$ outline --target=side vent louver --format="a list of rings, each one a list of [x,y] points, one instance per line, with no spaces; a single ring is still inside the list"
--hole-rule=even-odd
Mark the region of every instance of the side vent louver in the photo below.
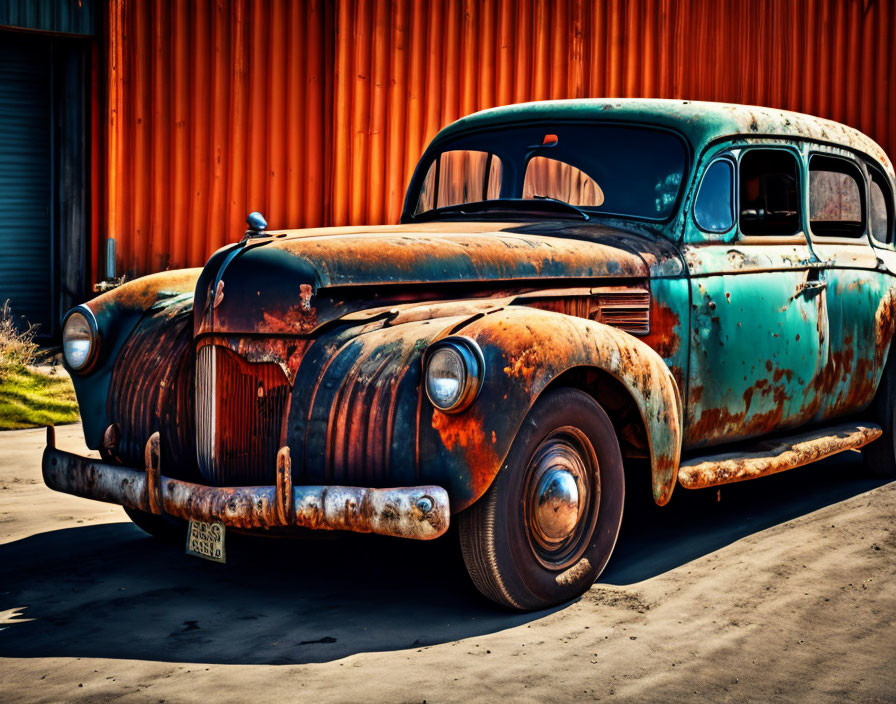
[[[532,307],[578,317],[591,319],[617,328],[634,335],[647,335],[650,331],[650,309],[651,297],[649,291],[641,288],[617,286],[609,286],[592,289],[569,289],[521,296],[517,301]]]
[[[647,290],[634,288],[607,289],[595,289],[595,310],[594,319],[635,335],[645,335],[650,333],[650,294]]]

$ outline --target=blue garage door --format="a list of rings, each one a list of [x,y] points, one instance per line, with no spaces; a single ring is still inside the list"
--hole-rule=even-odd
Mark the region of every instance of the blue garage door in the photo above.
[[[42,333],[51,333],[54,327],[54,305],[52,228],[51,213],[52,200],[50,42],[45,39],[0,30],[0,304],[9,298],[14,315],[24,315],[30,322],[40,324]]]

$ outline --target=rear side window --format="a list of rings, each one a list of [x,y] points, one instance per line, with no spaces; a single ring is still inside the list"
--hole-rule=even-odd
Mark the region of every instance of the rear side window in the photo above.
[[[872,235],[876,241],[887,243],[891,241],[891,235],[893,224],[893,209],[888,186],[882,177],[877,172],[871,171],[872,176],[870,187],[869,222]]]
[[[734,178],[734,167],[732,162],[727,159],[721,159],[712,163],[706,171],[701,182],[700,189],[694,207],[694,217],[698,226],[705,231],[717,233],[727,232],[734,224],[733,190]]]
[[[846,159],[816,155],[811,157],[809,164],[809,196],[810,224],[813,234],[825,236],[858,237],[864,234],[863,205],[863,180],[858,168]]]
[[[432,162],[422,185],[415,210],[415,214],[443,207],[500,198],[502,167],[500,158],[490,152],[470,150],[452,150],[444,152]]]
[[[741,231],[744,235],[769,236],[785,236],[797,234],[800,230],[799,166],[796,156],[791,152],[781,149],[750,149],[741,158],[739,168],[739,222]]]

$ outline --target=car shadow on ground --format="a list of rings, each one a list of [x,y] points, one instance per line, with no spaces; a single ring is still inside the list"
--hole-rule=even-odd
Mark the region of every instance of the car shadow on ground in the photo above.
[[[156,542],[128,522],[63,529],[35,535],[0,546],[0,610],[6,617],[0,627],[0,657],[92,657],[157,660],[174,662],[287,664],[329,661],[361,652],[408,649],[487,634],[543,618],[547,612],[520,614],[493,607],[477,594],[466,577],[454,533],[431,543],[333,533],[300,541],[257,539],[231,535],[226,566],[184,556],[182,547]],[[718,502],[715,491],[689,492],[679,489],[668,507],[657,508],[637,494],[629,497],[623,531],[614,557],[600,582],[623,586],[648,579],[771,526],[867,491],[885,482],[864,477],[855,452],[810,467],[723,490]]]
[[[710,489],[691,491],[677,487],[668,506],[658,508],[647,495],[627,496],[623,526],[614,555],[599,581],[606,584],[627,585],[648,579],[715,551],[740,539],[886,484],[889,480],[871,477],[864,468],[860,452],[849,451],[805,467],[751,481]]]

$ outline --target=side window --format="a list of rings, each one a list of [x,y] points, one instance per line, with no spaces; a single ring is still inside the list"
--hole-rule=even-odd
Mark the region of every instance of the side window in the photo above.
[[[813,234],[825,236],[858,237],[864,233],[863,208],[863,179],[858,169],[848,160],[829,156],[813,155],[809,163],[809,194],[810,226]]]
[[[694,217],[697,224],[701,229],[709,232],[720,233],[728,231],[734,224],[733,189],[734,183],[734,165],[729,159],[720,159],[713,162],[704,173],[694,207]]]
[[[502,174],[502,165],[499,157],[489,152],[469,150],[451,150],[440,154],[432,163],[424,179],[415,210],[416,214],[442,207],[499,198]]]
[[[871,171],[869,221],[872,235],[878,242],[887,243],[891,241],[891,233],[893,225],[893,210],[889,194],[889,189],[885,181],[876,171]]]
[[[741,232],[745,235],[774,236],[785,236],[797,234],[800,230],[799,164],[794,153],[781,149],[750,149],[741,157],[739,169],[739,221]]]
[[[523,199],[544,198],[553,198],[564,201],[575,206],[600,206],[605,202],[604,194],[597,182],[582,170],[563,161],[541,156],[535,156],[527,163],[522,192]]]

